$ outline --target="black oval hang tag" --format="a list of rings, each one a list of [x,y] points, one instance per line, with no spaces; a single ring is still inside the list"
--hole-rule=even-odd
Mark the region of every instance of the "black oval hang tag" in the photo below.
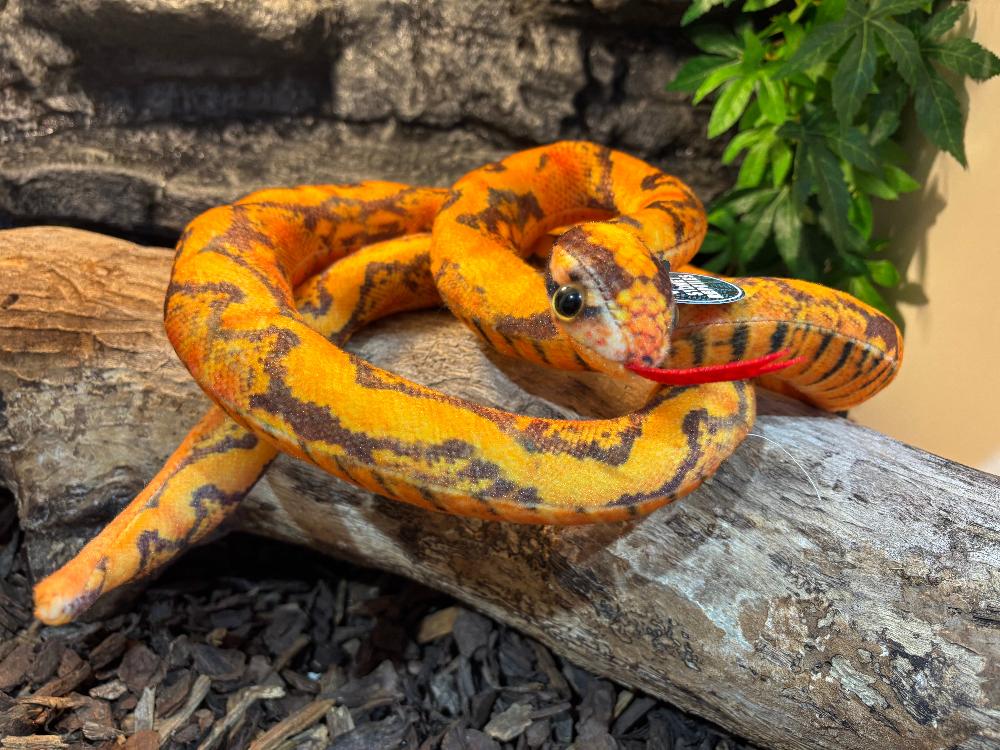
[[[742,299],[746,293],[739,287],[727,281],[713,277],[697,274],[681,272],[671,272],[670,276],[672,287],[674,302],[678,304],[727,304]]]

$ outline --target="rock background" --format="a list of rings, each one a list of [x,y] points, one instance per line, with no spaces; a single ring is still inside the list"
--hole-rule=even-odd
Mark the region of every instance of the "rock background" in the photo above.
[[[630,151],[682,176],[708,198],[730,179],[718,162],[719,147],[704,140],[706,111],[694,111],[684,97],[663,90],[689,49],[676,27],[684,0],[424,0],[0,0],[0,226],[58,222],[167,243],[196,212],[264,185],[351,181],[373,177],[444,186],[469,169],[513,150],[561,138],[588,138]]]

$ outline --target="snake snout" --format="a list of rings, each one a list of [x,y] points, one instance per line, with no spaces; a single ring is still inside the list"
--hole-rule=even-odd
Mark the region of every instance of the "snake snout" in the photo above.
[[[557,323],[570,337],[581,358],[595,369],[618,375],[631,365],[657,366],[669,356],[673,314],[673,300],[669,276],[669,266],[660,263],[636,234],[625,226],[606,222],[593,222],[578,225],[563,233],[553,245],[549,263],[548,281],[552,314]]]

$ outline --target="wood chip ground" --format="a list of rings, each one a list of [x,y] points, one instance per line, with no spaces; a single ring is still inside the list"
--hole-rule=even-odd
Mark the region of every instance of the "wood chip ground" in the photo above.
[[[233,536],[193,552],[113,617],[50,629],[32,621],[27,570],[11,502],[0,497],[0,749],[119,748],[125,750],[243,748],[254,750],[556,750],[749,750],[749,746],[652,698],[633,693],[558,658],[541,645],[420,585],[256,538]]]

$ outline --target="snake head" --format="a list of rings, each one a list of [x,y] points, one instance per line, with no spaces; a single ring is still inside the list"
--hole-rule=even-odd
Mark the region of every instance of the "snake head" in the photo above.
[[[624,223],[592,222],[575,226],[559,236],[553,245],[546,281],[551,301],[551,312],[557,324],[569,335],[576,350],[589,366],[612,375],[622,375],[628,366],[659,366],[669,354],[674,308],[668,265],[657,260],[642,240]]]

